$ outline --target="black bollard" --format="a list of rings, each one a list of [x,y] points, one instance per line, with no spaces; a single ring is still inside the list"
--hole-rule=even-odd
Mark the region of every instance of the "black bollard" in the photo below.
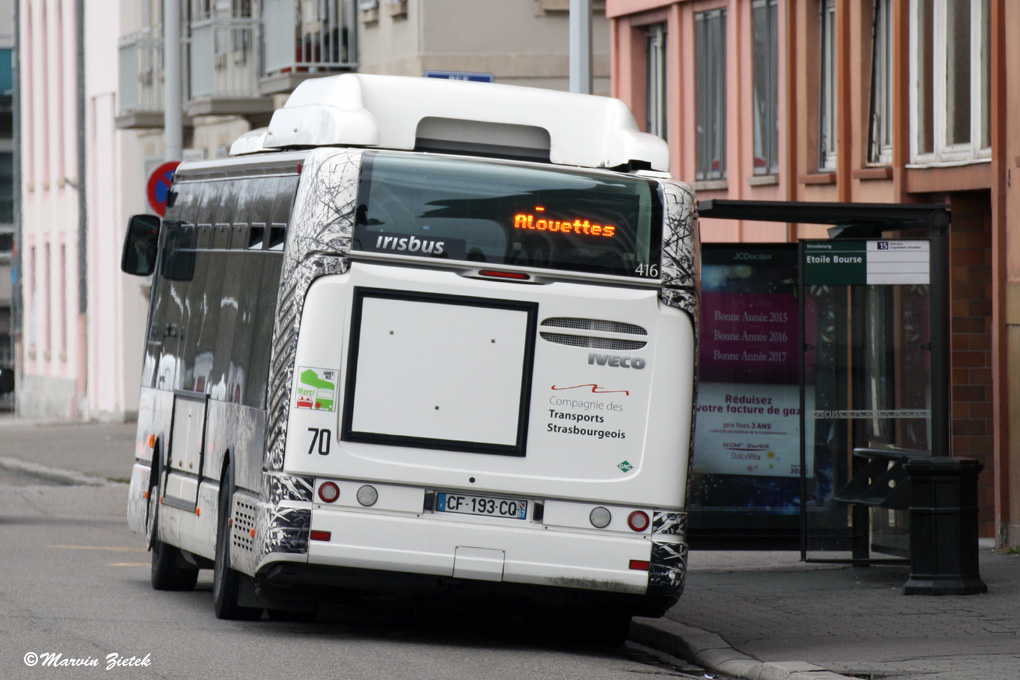
[[[910,576],[904,587],[904,594],[963,595],[987,592],[987,585],[980,579],[978,552],[978,507],[977,478],[983,467],[979,461],[952,457],[933,457],[912,460],[904,465],[910,481]]]

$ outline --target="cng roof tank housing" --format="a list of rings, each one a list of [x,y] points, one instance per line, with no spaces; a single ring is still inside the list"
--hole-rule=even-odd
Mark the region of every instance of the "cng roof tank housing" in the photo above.
[[[231,155],[320,146],[348,146],[501,156],[588,168],[641,169],[669,172],[669,150],[662,138],[641,132],[628,107],[618,99],[517,86],[413,77],[347,74],[306,80],[297,87],[283,107],[275,112],[267,129],[254,130],[238,139],[231,148]]]

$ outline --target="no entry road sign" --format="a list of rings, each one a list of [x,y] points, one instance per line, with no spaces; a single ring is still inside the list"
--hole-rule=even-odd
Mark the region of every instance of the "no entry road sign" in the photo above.
[[[169,190],[175,173],[180,161],[169,161],[162,164],[151,173],[147,183],[146,196],[151,207],[161,217],[165,215]]]

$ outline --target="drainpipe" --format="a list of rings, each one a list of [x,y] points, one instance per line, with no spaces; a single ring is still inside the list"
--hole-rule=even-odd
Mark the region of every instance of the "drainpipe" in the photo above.
[[[77,91],[77,115],[78,125],[77,156],[78,238],[78,317],[77,330],[78,336],[77,383],[77,413],[77,417],[87,417],[89,411],[88,352],[88,231],[86,188],[86,150],[85,117],[86,108],[85,91],[84,0],[76,0],[75,9],[77,51],[76,59]]]

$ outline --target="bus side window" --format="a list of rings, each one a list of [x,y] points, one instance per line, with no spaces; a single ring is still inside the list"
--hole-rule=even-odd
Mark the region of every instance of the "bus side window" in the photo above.
[[[253,284],[252,291],[259,291],[252,328],[253,334],[250,367],[244,398],[244,402],[248,405],[260,408],[265,408],[269,371],[269,365],[272,343],[272,337],[283,258],[278,254],[264,256],[264,267],[261,278]]]
[[[179,368],[179,389],[205,393],[213,357],[210,339],[215,337],[214,318],[218,319],[222,274],[215,266],[217,262],[210,250],[213,236],[212,225],[216,209],[229,183],[220,181],[202,183],[196,222],[198,226],[190,230],[195,234],[192,247],[193,275],[188,285],[185,306],[186,315],[183,321],[181,362]]]
[[[241,367],[249,355],[249,347],[239,349],[238,344],[244,332],[242,320],[242,307],[248,288],[247,270],[253,267],[258,257],[247,255],[251,209],[259,180],[255,178],[235,179],[231,194],[231,205],[223,207],[217,211],[217,219],[232,224],[233,233],[228,248],[221,257],[223,276],[219,314],[219,329],[216,335],[212,373],[210,380],[213,385],[213,397],[233,403],[241,403],[241,399],[244,371]],[[238,352],[243,352],[246,358],[243,363],[238,361]]]
[[[171,281],[189,281],[194,277],[195,261],[194,247],[197,236],[194,226],[168,221],[164,224],[168,227],[163,252],[160,273],[163,277]]]
[[[208,393],[217,398],[222,398],[223,394],[214,394],[211,389],[220,382],[215,373],[218,361],[215,351],[220,333],[220,321],[222,305],[222,290],[227,255],[225,251],[203,250],[198,253],[200,268],[206,272],[205,285],[197,291],[194,285],[188,296],[199,305],[197,309],[193,307],[191,311],[193,321],[189,322],[190,340],[188,344],[193,348],[194,354],[192,366],[193,390],[202,393]]]
[[[293,197],[293,181],[297,178],[283,177],[276,177],[266,181],[265,189],[266,201],[262,207],[265,211],[266,221],[269,231],[268,250],[282,250],[284,246],[286,237],[286,229]]]
[[[253,213],[270,228],[268,248],[278,252],[263,257],[261,277],[252,282],[251,290],[253,295],[257,292],[253,313],[251,355],[243,399],[246,404],[261,408],[265,407],[275,313],[283,259],[278,253],[284,246],[287,225],[298,180],[296,176],[265,178],[260,186],[261,201],[256,201]]]
[[[260,284],[268,257],[261,254],[254,254],[250,256],[232,256],[233,263],[228,269],[228,276],[237,278],[239,282],[237,297],[236,324],[230,354],[230,364],[228,379],[228,401],[252,405],[246,400],[245,396],[252,369],[252,359]]]

